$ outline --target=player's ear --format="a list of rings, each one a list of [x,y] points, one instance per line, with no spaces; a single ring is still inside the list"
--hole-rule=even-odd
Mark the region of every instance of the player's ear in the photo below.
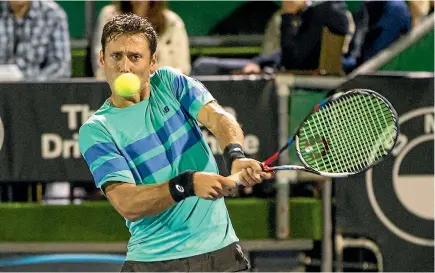
[[[99,57],[99,66],[102,68],[104,68],[104,54],[102,50],[100,50]]]
[[[157,59],[156,54],[155,52],[151,57],[150,62],[150,72],[153,73],[158,69],[157,63]]]

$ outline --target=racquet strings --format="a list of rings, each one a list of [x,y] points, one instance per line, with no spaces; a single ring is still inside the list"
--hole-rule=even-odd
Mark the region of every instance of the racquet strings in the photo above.
[[[301,159],[305,161],[308,166],[318,171],[332,173],[358,173],[368,168],[386,155],[393,147],[397,131],[395,116],[388,105],[380,98],[373,95],[357,93],[350,93],[328,103],[310,116],[304,123],[299,132],[299,147]]]

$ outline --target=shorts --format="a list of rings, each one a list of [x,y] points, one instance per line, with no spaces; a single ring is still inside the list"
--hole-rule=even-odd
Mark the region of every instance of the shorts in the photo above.
[[[190,257],[170,260],[149,262],[129,261],[125,261],[120,272],[198,272],[232,272],[247,271],[249,268],[249,263],[242,251],[240,245],[236,242],[221,249],[211,252]]]

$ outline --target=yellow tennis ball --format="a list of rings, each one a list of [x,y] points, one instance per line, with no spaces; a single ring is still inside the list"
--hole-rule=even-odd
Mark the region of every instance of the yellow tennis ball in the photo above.
[[[131,96],[138,92],[140,88],[141,83],[139,78],[134,74],[130,73],[124,73],[117,77],[114,82],[114,88],[116,93],[121,96],[126,97]]]

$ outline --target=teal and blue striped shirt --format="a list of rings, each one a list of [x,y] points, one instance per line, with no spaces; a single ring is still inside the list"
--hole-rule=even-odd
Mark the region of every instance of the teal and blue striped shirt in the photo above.
[[[88,165],[98,188],[110,181],[130,183],[142,185],[162,183],[187,170],[193,170],[218,173],[218,168],[211,150],[203,138],[196,119],[199,111],[206,104],[215,99],[201,83],[170,68],[163,68],[156,71],[150,79],[150,97],[134,105],[124,108],[113,107],[108,101],[80,128],[79,137],[80,150]],[[188,257],[205,253],[220,249],[238,240],[234,232],[223,198],[213,201],[201,199],[197,197],[189,197],[160,214],[133,222],[125,220],[131,234],[128,246],[127,260],[138,261],[160,261]]]

